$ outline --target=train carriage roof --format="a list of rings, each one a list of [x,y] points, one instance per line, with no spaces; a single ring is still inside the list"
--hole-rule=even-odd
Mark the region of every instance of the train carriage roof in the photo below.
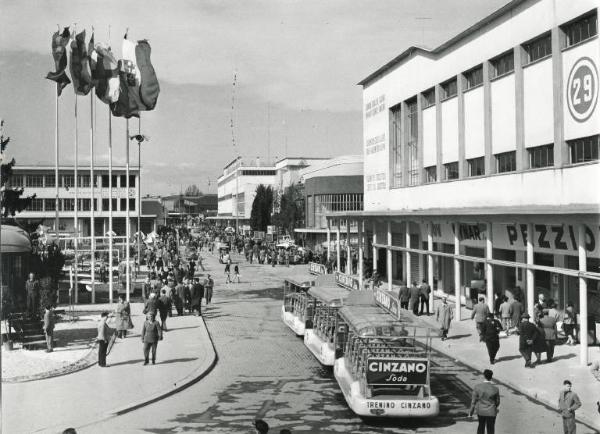
[[[312,296],[318,300],[326,304],[330,305],[335,304],[339,305],[343,303],[350,293],[351,292],[341,287],[335,286],[314,286],[309,289],[308,294]]]
[[[315,276],[308,274],[304,274],[306,275],[301,275],[290,277],[285,278],[284,281],[288,282],[293,285],[299,287],[303,289],[309,288],[315,285],[316,281]]]
[[[394,317],[378,306],[372,306],[364,305],[356,306],[348,305],[340,308],[339,314],[348,324],[353,329],[360,335],[364,336],[375,335],[377,329],[388,328],[393,331],[390,335],[395,336],[405,335],[408,337],[412,337],[416,335],[427,335],[426,329],[430,328],[419,320],[419,319],[409,315],[401,315],[400,320]],[[420,333],[414,329],[419,329]]]

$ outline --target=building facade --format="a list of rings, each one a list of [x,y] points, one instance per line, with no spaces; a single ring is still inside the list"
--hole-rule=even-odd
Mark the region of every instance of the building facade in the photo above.
[[[412,47],[361,81],[363,96],[365,212],[330,215],[334,226],[344,219],[357,220],[363,231],[368,255],[388,279],[388,284],[426,280],[440,293],[451,294],[456,302],[468,302],[475,289],[482,286],[491,305],[495,293],[521,296],[531,315],[539,292],[556,301],[561,309],[571,301],[579,313],[583,331],[600,321],[600,197],[595,187],[600,183],[599,147],[600,111],[597,106],[600,44],[597,34],[597,1],[514,0],[434,50]],[[587,361],[587,333],[582,333],[582,361]]]

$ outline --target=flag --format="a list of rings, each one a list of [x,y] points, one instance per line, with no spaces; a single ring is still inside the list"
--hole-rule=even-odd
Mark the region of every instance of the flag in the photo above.
[[[120,90],[118,102],[111,104],[111,110],[114,116],[128,118],[133,117],[139,117],[139,111],[146,109],[140,98],[140,90],[141,74],[137,65],[136,54],[136,44],[128,40],[125,34],[122,46],[123,59],[118,61],[119,71]]]
[[[57,83],[57,95],[60,96],[63,90],[71,81],[66,74],[67,58],[67,54],[66,47],[70,39],[69,27],[65,27],[62,33],[56,32],[53,34],[52,41],[52,54],[55,64],[55,71],[47,74],[46,78]]]
[[[101,44],[96,44],[94,49],[96,54],[96,62],[93,74],[93,80],[97,80],[96,89],[96,93],[97,97],[107,104],[115,103],[119,97],[119,83],[118,64],[110,48]]]
[[[90,60],[87,49],[85,45],[85,29],[82,32],[76,35],[75,39],[71,44],[70,70],[76,95],[87,95],[93,86],[92,81],[90,65]]]
[[[140,98],[145,107],[145,110],[152,110],[155,108],[160,90],[158,80],[150,59],[151,48],[147,40],[139,40],[135,48],[135,56],[137,60],[137,66],[139,69],[141,75],[140,90]]]
[[[88,48],[87,52],[89,60],[91,74],[91,78],[92,86],[97,86],[98,82],[97,74],[96,70],[97,66],[97,53],[95,49],[94,40],[94,34],[93,32],[88,43]]]

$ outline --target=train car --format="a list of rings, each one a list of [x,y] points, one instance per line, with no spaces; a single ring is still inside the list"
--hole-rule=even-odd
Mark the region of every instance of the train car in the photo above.
[[[283,322],[298,336],[303,336],[305,332],[306,313],[308,300],[307,291],[316,284],[315,277],[311,275],[304,278],[288,278],[284,280],[283,292],[282,317]]]
[[[339,309],[350,294],[350,291],[336,286],[315,286],[308,290],[309,301],[307,307],[309,311],[307,314],[308,319],[305,324],[304,343],[320,362],[324,365],[333,366],[335,358],[334,338],[337,315]]]
[[[431,338],[429,329],[423,326],[413,317],[395,317],[376,306],[357,306],[350,305],[339,308],[336,326],[335,342],[336,358],[334,365],[334,375],[350,408],[359,416],[400,417],[430,417],[439,415],[439,400],[431,394],[430,381],[430,364]]]

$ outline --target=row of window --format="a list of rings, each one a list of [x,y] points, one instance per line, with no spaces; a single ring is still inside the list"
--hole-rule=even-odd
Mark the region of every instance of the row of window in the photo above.
[[[346,194],[325,194],[321,195],[307,196],[307,227],[327,228],[326,214],[331,212],[348,211],[363,211],[363,199],[364,195],[361,193],[350,193]]]
[[[16,174],[11,177],[10,182],[11,186],[18,187],[29,187],[34,188],[55,187],[55,175],[26,175]],[[66,188],[73,188],[75,185],[75,179],[74,175],[59,175],[59,187]],[[121,187],[125,187],[127,179],[126,175],[112,175],[112,183],[113,187],[117,187],[119,180]],[[90,187],[90,175],[78,175],[78,187]],[[109,188],[109,175],[102,175],[101,180],[102,187]],[[136,183],[136,175],[129,175],[130,188],[134,188]],[[98,180],[94,176],[95,180],[94,187],[98,187]]]
[[[597,10],[587,14],[561,26],[562,32],[562,39],[561,43],[564,48],[569,47],[591,38],[597,35]],[[551,55],[552,51],[551,33],[547,32],[521,45],[524,55],[522,64],[526,65]],[[510,50],[490,60],[490,79],[505,75],[514,71],[514,50]],[[479,65],[461,74],[464,78],[463,90],[467,90],[483,84],[483,65]],[[457,95],[458,87],[458,78],[454,77],[440,84],[440,100],[444,101]],[[426,108],[435,105],[435,87],[421,92],[423,107]]]
[[[54,198],[50,199],[39,199],[37,198],[32,201],[30,207],[26,210],[39,212],[56,210],[56,203]],[[70,199],[59,199],[59,211],[74,211],[75,207],[75,199]],[[118,199],[114,198],[112,200],[113,211],[126,211],[127,203],[127,198]],[[88,198],[86,199],[78,199],[78,211],[90,211],[92,200]],[[109,199],[102,199],[102,211],[109,211]],[[136,200],[131,198],[129,200],[130,211],[134,211]],[[99,201],[95,200],[95,211],[99,211],[98,206]],[[120,210],[117,206],[120,205]]]
[[[243,176],[273,176],[277,175],[275,170],[263,170],[247,169],[241,171]]]
[[[598,160],[600,151],[600,134],[568,141],[567,142],[569,150],[570,164],[574,164]],[[554,164],[554,145],[550,144],[527,149],[529,160],[529,168],[535,169],[537,168],[552,167]],[[516,151],[510,151],[494,155],[496,167],[495,173],[500,173],[513,172],[517,170],[516,163]],[[485,161],[484,157],[480,157],[467,160],[468,177],[481,176],[485,175]],[[458,162],[445,163],[443,172],[444,180],[458,179],[459,175]],[[424,167],[425,183],[437,182],[437,170],[436,166]]]

